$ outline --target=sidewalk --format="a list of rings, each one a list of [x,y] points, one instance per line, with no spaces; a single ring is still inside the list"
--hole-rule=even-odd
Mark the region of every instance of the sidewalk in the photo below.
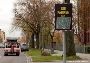
[[[78,53],[75,54],[83,59],[81,60],[75,60],[73,61],[74,60],[70,61],[66,61],[66,63],[90,63],[90,54]],[[55,50],[53,51],[58,53],[56,54],[52,54],[52,56],[62,56],[63,52],[64,51]],[[49,62],[29,62],[32,63],[63,63],[63,61],[61,60],[57,60],[59,61]]]
[[[84,60],[90,60],[90,54],[78,53],[75,54],[80,57]],[[53,54],[53,56],[61,56],[63,53],[63,51],[54,50],[54,52],[57,52],[57,54]]]

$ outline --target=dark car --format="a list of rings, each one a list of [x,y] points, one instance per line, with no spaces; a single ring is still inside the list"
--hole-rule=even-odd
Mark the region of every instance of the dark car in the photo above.
[[[21,51],[29,51],[29,48],[27,44],[21,44]]]

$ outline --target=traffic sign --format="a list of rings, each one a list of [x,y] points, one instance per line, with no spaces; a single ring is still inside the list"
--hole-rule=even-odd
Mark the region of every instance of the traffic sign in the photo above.
[[[55,4],[55,29],[58,30],[71,30],[72,28],[72,4]]]

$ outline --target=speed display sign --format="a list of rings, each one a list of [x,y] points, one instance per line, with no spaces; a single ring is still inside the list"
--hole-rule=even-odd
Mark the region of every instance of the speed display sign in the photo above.
[[[71,30],[72,28],[72,4],[55,4],[55,29],[58,30]]]

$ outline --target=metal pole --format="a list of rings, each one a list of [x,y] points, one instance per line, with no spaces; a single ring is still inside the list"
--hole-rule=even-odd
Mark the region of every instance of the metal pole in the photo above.
[[[63,32],[63,63],[66,63],[66,32]]]
[[[64,30],[63,35],[63,63],[66,63],[66,32]],[[63,0],[63,3],[65,3],[65,0]]]

